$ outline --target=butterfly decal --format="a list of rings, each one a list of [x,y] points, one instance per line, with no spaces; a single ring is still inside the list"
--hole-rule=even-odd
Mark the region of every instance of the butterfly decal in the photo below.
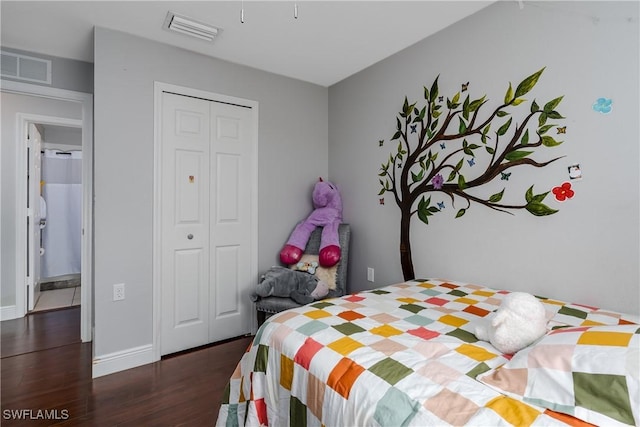
[[[440,142],[440,147],[441,149],[445,149],[446,147],[446,146],[444,142],[442,142],[441,144]]]
[[[398,163],[397,166],[399,169],[402,168],[402,164],[400,163]]]
[[[416,133],[417,124],[414,124],[410,125],[411,129],[411,133]]]
[[[566,126],[562,127],[557,127],[557,134],[566,134]]]
[[[379,140],[379,147],[382,147],[384,144],[384,140]]]
[[[444,98],[444,96],[439,96],[438,100],[439,102],[443,102]]]
[[[440,210],[444,209],[445,207],[445,203],[443,202],[437,202],[438,208]]]
[[[385,199],[384,198],[380,198],[379,200],[379,204],[382,205],[386,204],[385,203]]]
[[[467,91],[469,83],[469,82],[465,83],[464,83],[460,86],[462,86],[462,90],[461,90],[462,92]]]
[[[501,172],[501,180],[507,180],[508,182],[510,175],[511,177],[511,172],[505,173],[506,172]]]
[[[475,164],[475,159],[473,158],[469,159],[467,161],[470,167],[474,166]]]

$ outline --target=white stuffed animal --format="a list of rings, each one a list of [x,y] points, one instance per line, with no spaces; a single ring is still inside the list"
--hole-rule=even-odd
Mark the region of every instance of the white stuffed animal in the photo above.
[[[476,325],[475,332],[476,337],[480,340],[489,342],[500,351],[505,354],[512,354],[529,345],[542,336],[547,332],[547,322],[546,313],[543,305],[537,298],[530,294],[522,292],[512,292],[505,296],[499,308],[490,318],[484,319],[482,323]]]

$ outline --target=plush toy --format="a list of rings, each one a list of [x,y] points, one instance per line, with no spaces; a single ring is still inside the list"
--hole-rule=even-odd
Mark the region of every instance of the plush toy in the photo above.
[[[537,298],[530,294],[522,292],[512,292],[505,296],[498,310],[487,318],[483,319],[482,323],[476,325],[475,332],[476,337],[480,340],[489,342],[500,351],[505,354],[512,354],[528,346],[547,332],[547,322],[546,313],[543,305]]]
[[[342,202],[338,188],[333,184],[320,178],[314,187],[312,197],[314,208],[313,212],[304,220],[298,223],[280,254],[281,262],[286,265],[296,264],[301,258],[312,231],[318,226],[323,227],[319,254],[319,264],[324,267],[331,267],[339,262],[341,255],[341,249],[339,243],[338,228],[342,220]]]
[[[251,298],[255,302],[261,297],[277,296],[278,297],[290,297],[299,304],[308,304],[324,297],[328,294],[329,290],[328,284],[320,280],[316,276],[300,271],[292,270],[288,268],[280,266],[274,266],[265,273]]]
[[[301,261],[296,264],[295,270],[304,272],[314,275],[318,267],[319,263],[314,261],[310,262],[305,262]]]

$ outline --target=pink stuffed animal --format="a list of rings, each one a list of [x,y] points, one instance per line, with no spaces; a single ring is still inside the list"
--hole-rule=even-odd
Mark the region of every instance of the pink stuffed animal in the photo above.
[[[341,249],[339,243],[338,228],[342,220],[342,200],[338,189],[333,183],[320,179],[315,185],[312,197],[314,210],[306,219],[298,223],[280,254],[281,263],[289,265],[296,264],[300,260],[312,232],[317,226],[323,227],[319,254],[319,264],[324,267],[331,267],[339,262],[341,255]]]

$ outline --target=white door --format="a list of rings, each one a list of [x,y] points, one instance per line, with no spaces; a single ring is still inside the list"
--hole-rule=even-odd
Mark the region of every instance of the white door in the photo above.
[[[161,122],[161,240],[161,340],[160,351],[162,355],[245,334],[250,332],[250,305],[248,295],[252,282],[248,268],[241,266],[250,259],[251,229],[249,225],[251,213],[251,177],[255,172],[250,169],[252,132],[251,109],[185,96],[163,93]]]
[[[252,109],[233,105],[211,102],[211,197],[210,201],[211,223],[211,246],[210,263],[211,269],[210,318],[209,341],[212,342],[249,333],[251,326],[251,306],[248,293],[256,284],[252,283],[251,270],[247,264],[251,258],[251,195],[252,159]]]
[[[33,310],[40,293],[40,263],[41,231],[40,227],[41,217],[40,205],[41,187],[41,170],[42,158],[41,154],[42,140],[41,135],[34,123],[29,123],[27,135],[27,151],[28,155],[27,168],[27,187],[28,191],[27,204],[27,246],[28,250],[27,271],[27,293],[28,311]]]

